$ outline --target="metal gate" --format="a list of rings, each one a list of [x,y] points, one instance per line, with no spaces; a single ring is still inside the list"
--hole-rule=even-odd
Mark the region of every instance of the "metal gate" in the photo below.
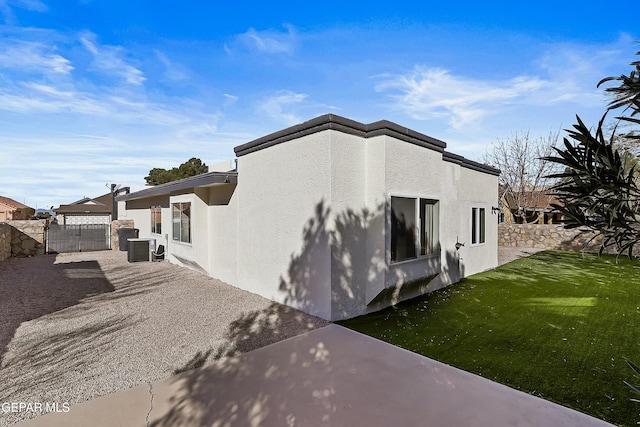
[[[111,249],[111,226],[102,224],[66,225],[50,224],[47,231],[47,236],[46,240],[48,253],[57,253],[80,252],[107,250]]]

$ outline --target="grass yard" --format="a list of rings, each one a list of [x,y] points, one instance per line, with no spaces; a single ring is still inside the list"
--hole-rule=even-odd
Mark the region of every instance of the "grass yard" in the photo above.
[[[504,265],[494,270],[474,275],[457,284],[431,294],[411,300],[385,310],[339,323],[347,327],[448,364],[619,425],[635,425],[640,419],[640,404],[629,401],[637,396],[622,381],[639,384],[640,380],[626,364],[625,358],[640,364],[640,262],[611,256],[582,255],[574,252],[546,251]]]

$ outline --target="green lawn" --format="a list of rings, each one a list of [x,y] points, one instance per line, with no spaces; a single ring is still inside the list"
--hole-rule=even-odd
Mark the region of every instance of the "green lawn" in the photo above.
[[[640,404],[629,401],[636,396],[622,381],[640,383],[626,363],[625,358],[640,364],[640,262],[611,256],[582,255],[574,252],[546,251],[502,266],[494,270],[472,276],[457,284],[423,297],[416,298],[379,312],[342,322],[342,325],[426,356],[619,425],[635,425],[640,419]]]

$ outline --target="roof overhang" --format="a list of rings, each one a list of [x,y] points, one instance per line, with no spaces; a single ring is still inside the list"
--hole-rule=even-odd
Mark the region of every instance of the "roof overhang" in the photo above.
[[[430,136],[420,133],[386,120],[379,121],[368,124],[361,123],[354,120],[333,114],[326,114],[310,120],[270,134],[234,148],[235,154],[239,157],[289,141],[326,130],[332,130],[358,136],[366,139],[382,135],[392,137],[396,139],[441,153],[444,160],[472,170],[493,175],[499,175],[500,171],[493,167],[470,160],[458,155],[446,152],[446,143]]]
[[[500,170],[488,165],[473,161],[466,158],[462,156],[447,152],[443,152],[443,160],[449,162],[454,163],[469,169],[493,175],[498,176],[502,173]]]
[[[134,200],[163,195],[169,195],[176,192],[180,192],[185,190],[206,187],[211,187],[221,185],[233,185],[237,184],[238,174],[236,170],[231,172],[210,172],[155,186],[150,187],[145,189],[116,197],[116,201],[123,201]]]
[[[439,140],[401,126],[389,121],[383,120],[368,124],[361,123],[354,120],[333,114],[326,114],[300,124],[295,125],[277,132],[270,134],[234,148],[235,153],[238,157],[276,145],[281,143],[326,130],[334,130],[366,138],[384,135],[391,136],[410,143],[441,152],[446,148],[446,143]]]

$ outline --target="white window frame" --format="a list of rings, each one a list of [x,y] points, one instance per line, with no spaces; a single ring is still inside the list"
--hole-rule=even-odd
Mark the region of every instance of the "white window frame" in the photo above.
[[[193,240],[192,238],[193,234],[194,212],[194,203],[192,199],[182,200],[184,199],[177,199],[175,200],[171,200],[170,204],[171,216],[171,221],[172,229],[171,231],[172,241],[176,243],[188,244],[192,244]],[[185,204],[189,204],[189,219],[188,240],[183,240],[182,231],[183,229],[182,216],[179,218],[175,218],[174,206],[178,205],[180,212],[183,212],[183,205],[187,205]],[[180,220],[179,224],[181,224],[179,228],[180,232],[178,237],[176,237],[176,226],[177,222],[176,219]]]
[[[391,193],[389,196],[389,222],[389,261],[393,264],[431,257],[440,255],[441,251],[440,238],[440,217],[439,212],[440,204],[440,200],[431,196],[421,196]],[[403,199],[408,199],[413,201],[413,218],[411,218],[414,227],[413,232],[413,256],[405,257],[401,259],[394,259],[393,254],[398,252],[394,248],[393,200],[394,198]],[[426,231],[422,216],[422,206],[426,201],[426,205],[435,205],[435,212],[432,211],[431,222],[436,221],[435,230],[433,226],[426,228],[431,228],[431,232],[435,235],[435,242],[430,243],[425,254],[423,248],[423,235]]]
[[[161,235],[162,233],[162,207],[159,205],[153,205],[151,206],[150,207],[150,218],[151,226],[150,231],[152,234],[156,234]],[[155,220],[155,216],[157,209],[159,212],[160,217],[159,220],[159,224]],[[157,230],[156,224],[160,225],[160,230]]]
[[[471,222],[470,226],[471,238],[471,246],[480,246],[486,244],[486,229],[487,223],[486,218],[487,208],[484,206],[471,206]]]

